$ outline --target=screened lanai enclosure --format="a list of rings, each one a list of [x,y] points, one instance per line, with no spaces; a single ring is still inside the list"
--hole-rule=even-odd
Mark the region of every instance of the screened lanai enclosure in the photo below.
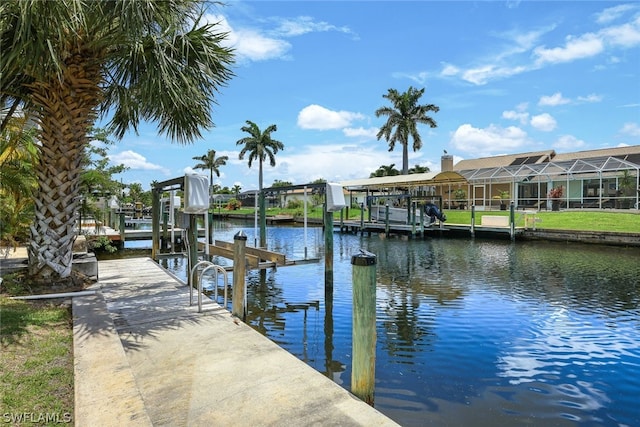
[[[497,199],[508,191],[509,197],[518,209],[552,209],[553,199],[550,195],[552,189],[562,189],[556,193],[558,208],[593,208],[638,209],[640,180],[640,154],[637,162],[610,156],[606,157],[560,161],[550,161],[542,163],[526,163],[464,171],[459,172],[468,180],[468,193],[472,195],[469,201],[478,208],[487,207],[495,207]]]
[[[472,205],[477,210],[492,210],[505,209],[512,201],[517,209],[537,210],[556,209],[640,209],[640,146],[627,146],[591,151],[557,154],[552,150],[459,161],[454,168],[452,155],[442,155],[442,172],[433,172],[409,175],[380,177],[342,182],[352,202],[369,206],[377,204],[404,204],[423,201],[437,202],[442,209],[467,209]]]

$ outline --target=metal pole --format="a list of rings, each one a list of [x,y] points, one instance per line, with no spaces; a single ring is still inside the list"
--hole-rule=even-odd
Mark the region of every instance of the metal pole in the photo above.
[[[247,237],[243,231],[239,231],[234,237],[234,248],[233,271],[232,304],[232,314],[244,321],[246,320],[246,302],[245,304],[246,295],[245,274],[246,268],[245,261],[246,243]]]
[[[361,250],[360,254],[353,256],[351,261],[352,267],[352,277],[353,307],[352,311],[353,327],[352,333],[353,351],[351,387],[352,393],[373,407],[374,399],[375,373],[376,345],[376,256],[371,253]]]

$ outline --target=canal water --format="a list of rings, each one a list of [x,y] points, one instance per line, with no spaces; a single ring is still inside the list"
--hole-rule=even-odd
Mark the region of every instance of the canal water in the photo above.
[[[319,227],[307,230],[307,254],[319,262],[270,270],[262,283],[259,272],[248,273],[248,324],[349,391],[351,379],[351,273],[351,257],[363,249],[377,255],[377,333],[375,407],[404,426],[640,426],[640,251],[636,249],[561,243],[436,238],[410,240],[334,233],[334,283],[332,295],[325,295],[323,233]],[[305,254],[304,231],[298,227],[268,227],[268,249],[286,253],[289,259],[301,259]],[[216,239],[232,241],[236,232],[243,230],[253,245],[253,226],[225,224],[215,230]],[[186,279],[184,257],[161,261],[165,267]]]

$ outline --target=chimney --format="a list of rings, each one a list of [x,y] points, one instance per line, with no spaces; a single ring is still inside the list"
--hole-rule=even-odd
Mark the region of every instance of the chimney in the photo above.
[[[444,154],[441,158],[441,170],[442,172],[453,171],[453,156],[448,154]]]

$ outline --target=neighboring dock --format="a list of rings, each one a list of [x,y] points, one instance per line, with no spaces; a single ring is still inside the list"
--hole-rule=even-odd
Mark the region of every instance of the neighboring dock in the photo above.
[[[324,425],[359,426],[392,426],[396,423],[234,317],[217,303],[207,299],[202,313],[197,313],[197,306],[189,306],[189,289],[148,257],[99,262],[99,282],[93,287],[97,294],[73,299],[76,406],[75,425],[121,426],[125,425],[216,426],[248,425],[257,426]]]

